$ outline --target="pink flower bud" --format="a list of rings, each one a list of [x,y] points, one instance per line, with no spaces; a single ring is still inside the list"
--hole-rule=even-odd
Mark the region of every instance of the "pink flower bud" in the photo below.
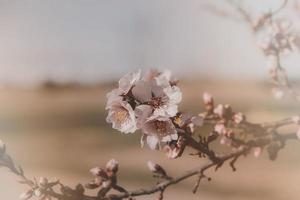
[[[206,92],[203,94],[203,100],[205,104],[213,104],[213,100],[212,95]]]
[[[178,158],[181,154],[182,152],[181,148],[174,146],[176,147],[171,147],[168,145],[164,147],[165,152],[166,150],[166,155],[168,159],[174,159]]]
[[[262,152],[262,148],[260,147],[255,147],[254,150],[254,155],[256,158],[260,156]]]
[[[236,113],[235,115],[234,113],[233,120],[236,124],[239,124],[244,121],[245,117],[242,113]]]
[[[151,161],[148,161],[147,163],[148,167],[151,172],[155,172],[156,170],[156,164]]]
[[[147,165],[148,165],[149,170],[154,173],[159,174],[163,176],[167,176],[167,174],[165,170],[159,165],[155,163],[151,162],[153,161],[148,161]]]
[[[107,177],[107,175],[105,171],[106,170],[101,169],[103,168],[97,167],[95,167],[91,169],[90,172],[93,176],[97,176],[105,178]]]
[[[116,173],[118,170],[118,161],[114,160],[116,159],[112,159],[106,164],[106,168],[108,172],[109,171]]]

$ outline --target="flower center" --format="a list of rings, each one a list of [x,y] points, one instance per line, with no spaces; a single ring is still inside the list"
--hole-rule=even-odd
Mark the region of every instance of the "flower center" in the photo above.
[[[149,105],[150,105],[154,108],[158,108],[163,105],[164,102],[163,101],[162,97],[152,97],[151,101],[150,99]]]
[[[117,111],[114,116],[116,121],[119,123],[124,123],[127,118],[129,117],[129,113],[126,111],[128,110],[122,109],[118,111]]]
[[[167,130],[167,126],[165,122],[161,121],[155,121],[155,127],[159,134],[165,134]]]

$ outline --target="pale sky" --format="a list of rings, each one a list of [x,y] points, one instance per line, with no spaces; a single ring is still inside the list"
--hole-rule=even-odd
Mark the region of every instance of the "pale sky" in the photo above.
[[[66,82],[71,81],[77,81],[85,83],[99,82],[117,78],[129,71],[139,68],[145,69],[154,67],[172,69],[178,76],[190,76],[194,77],[209,76],[213,77],[216,75],[231,78],[267,78],[267,71],[265,59],[257,48],[255,40],[244,24],[217,17],[203,9],[203,5],[209,1],[199,0],[62,0],[0,0],[0,83],[17,83],[21,84],[36,83],[49,79]],[[289,57],[288,72],[294,76],[300,78],[299,55]],[[263,0],[258,9],[278,6],[281,1],[273,0]],[[209,0],[221,5],[221,0]]]

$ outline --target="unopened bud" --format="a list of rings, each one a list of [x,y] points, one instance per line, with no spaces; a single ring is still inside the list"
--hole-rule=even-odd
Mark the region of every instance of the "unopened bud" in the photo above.
[[[147,165],[148,165],[149,170],[154,173],[159,174],[163,176],[166,176],[167,175],[165,170],[159,165],[155,163],[151,162],[153,161],[148,161]]]
[[[233,115],[233,121],[237,124],[239,124],[245,120],[245,116],[241,113],[237,113]]]
[[[203,94],[203,100],[205,104],[213,104],[213,99],[212,95],[206,92]]]
[[[148,161],[147,163],[148,167],[151,172],[156,172],[156,164],[151,161]]]
[[[95,167],[91,169],[90,172],[93,176],[96,176],[103,177],[103,178],[107,176],[105,170],[101,169],[103,168],[97,167]]]
[[[116,173],[118,170],[118,161],[114,160],[116,159],[111,159],[106,165],[107,172],[108,171],[112,171],[110,172]]]

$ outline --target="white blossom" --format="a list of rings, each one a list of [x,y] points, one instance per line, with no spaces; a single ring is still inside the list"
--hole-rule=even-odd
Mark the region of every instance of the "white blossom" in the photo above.
[[[144,133],[149,136],[156,136],[160,141],[165,142],[171,141],[173,140],[177,140],[178,138],[177,132],[175,127],[170,119],[165,117],[154,117],[156,118],[149,119],[144,125],[142,129],[143,133]]]
[[[116,103],[114,103],[111,107],[110,106],[109,113],[106,119],[108,123],[112,123],[113,128],[119,130],[120,132],[127,133],[132,133],[136,131],[137,129],[137,124],[134,111],[133,110],[130,104],[124,101],[120,101]]]
[[[119,89],[115,89],[113,90],[106,95],[107,99],[106,105],[106,109],[110,109],[113,105],[119,103],[121,100],[122,102],[123,97],[122,97],[120,92]]]
[[[122,77],[119,81],[119,89],[121,93],[125,95],[125,93],[126,95],[129,91],[138,80],[140,80],[141,76],[141,70],[137,70],[136,72],[126,74],[126,75]]]
[[[148,82],[143,81],[139,81],[132,90],[132,93],[135,98],[141,103],[145,103],[151,106],[154,111],[153,110],[153,115],[158,116],[167,116],[171,117],[175,116],[178,111],[178,104],[181,102],[182,96],[180,89],[176,86],[168,86],[164,88],[164,87],[158,85],[154,85]]]
[[[154,135],[149,135],[151,136],[146,135],[145,138],[146,136],[146,141],[150,149],[155,150],[159,149],[159,146],[160,142],[158,138],[158,136]]]
[[[170,83],[172,74],[170,70],[165,70],[159,74],[155,77],[155,82],[156,80],[157,85],[162,86],[168,86]]]
[[[173,140],[177,140],[178,138],[177,132],[175,127],[170,119],[165,117],[154,117],[156,118],[151,118],[144,122],[142,128],[143,135],[141,139],[141,145],[143,146],[145,142],[147,143],[150,149],[155,150],[160,148],[161,143],[164,143],[169,142]]]

